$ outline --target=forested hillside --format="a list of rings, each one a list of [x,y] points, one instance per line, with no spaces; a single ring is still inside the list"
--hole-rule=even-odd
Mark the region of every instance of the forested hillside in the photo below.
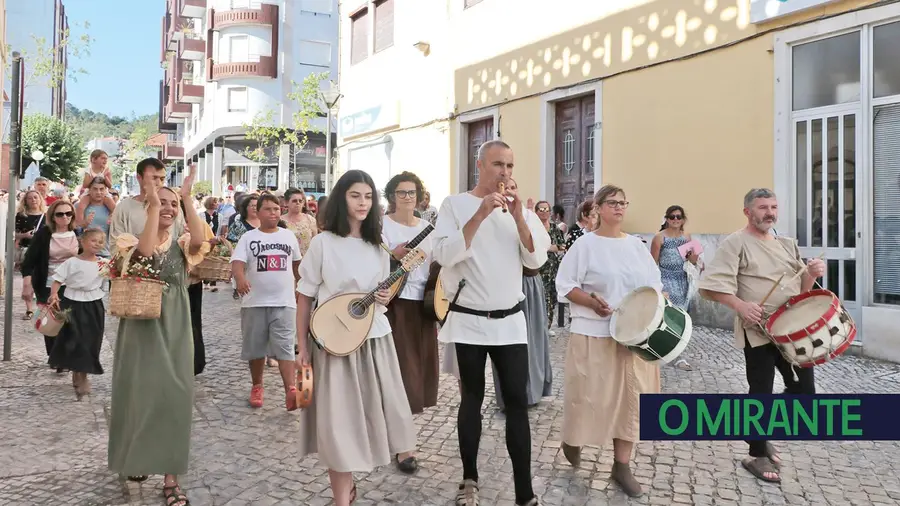
[[[86,109],[80,109],[67,103],[65,119],[86,142],[91,139],[103,137],[116,137],[127,140],[131,139],[133,133],[146,134],[147,138],[157,132],[158,124],[157,114],[152,114],[140,116],[132,116],[128,118],[117,116],[111,116]]]

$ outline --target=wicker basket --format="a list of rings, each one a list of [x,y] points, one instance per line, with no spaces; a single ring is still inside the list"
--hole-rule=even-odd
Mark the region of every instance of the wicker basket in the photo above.
[[[219,281],[230,282],[232,277],[231,256],[233,253],[233,247],[229,240],[225,240],[224,243],[229,251],[229,257],[215,257],[209,256],[205,257],[203,261],[192,268],[191,275],[196,278],[205,281]]]
[[[166,283],[158,280],[128,276],[127,271],[132,256],[136,248],[132,248],[123,258],[122,275],[110,280],[110,314],[119,318],[134,319],[155,319],[160,317],[161,309],[162,293]]]

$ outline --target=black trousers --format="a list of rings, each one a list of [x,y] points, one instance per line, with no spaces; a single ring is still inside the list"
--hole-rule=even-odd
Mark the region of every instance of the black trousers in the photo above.
[[[512,464],[517,504],[523,504],[535,497],[532,486],[531,465],[531,438],[527,407],[527,394],[528,352],[526,344],[499,346],[483,346],[455,343],[461,386],[461,400],[458,417],[458,433],[460,450],[464,471],[464,479],[478,480],[477,459],[482,429],[482,418],[481,411],[485,390],[485,368],[488,355],[495,366],[506,407],[506,438],[507,448]]]
[[[792,367],[773,343],[769,343],[756,347],[751,347],[745,333],[745,346],[744,351],[746,366],[746,374],[750,395],[773,394],[775,369],[781,374],[785,385],[785,394],[815,394],[814,368],[808,368]],[[767,457],[766,440],[757,441],[746,441],[749,445],[749,456],[754,457]],[[796,372],[797,380],[793,379]]]
[[[189,286],[187,291],[189,300],[192,330],[194,345],[194,367],[195,375],[199,374],[204,370],[206,363],[205,347],[202,332],[202,307],[203,283],[196,283]]]

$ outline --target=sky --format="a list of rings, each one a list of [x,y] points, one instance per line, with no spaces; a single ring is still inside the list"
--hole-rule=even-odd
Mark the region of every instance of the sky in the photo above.
[[[77,83],[70,79],[67,84],[68,102],[81,109],[87,109],[113,116],[129,117],[133,113],[138,116],[158,112],[159,80],[163,77],[160,63],[161,33],[161,19],[165,12],[165,0],[63,0],[73,35],[77,35],[75,25],[90,21],[89,33],[93,39],[90,57],[77,59],[70,56],[69,65],[75,68],[84,68],[89,74],[77,74]]]

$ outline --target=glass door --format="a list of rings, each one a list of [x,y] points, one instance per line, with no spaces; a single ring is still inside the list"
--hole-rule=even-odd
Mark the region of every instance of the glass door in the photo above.
[[[804,114],[794,120],[796,195],[796,222],[797,238],[802,256],[808,258],[822,257],[827,266],[825,275],[818,280],[818,284],[836,294],[857,323],[861,321],[860,301],[862,273],[862,254],[858,246],[862,244],[859,207],[861,188],[858,166],[858,109],[831,109],[828,113]]]

